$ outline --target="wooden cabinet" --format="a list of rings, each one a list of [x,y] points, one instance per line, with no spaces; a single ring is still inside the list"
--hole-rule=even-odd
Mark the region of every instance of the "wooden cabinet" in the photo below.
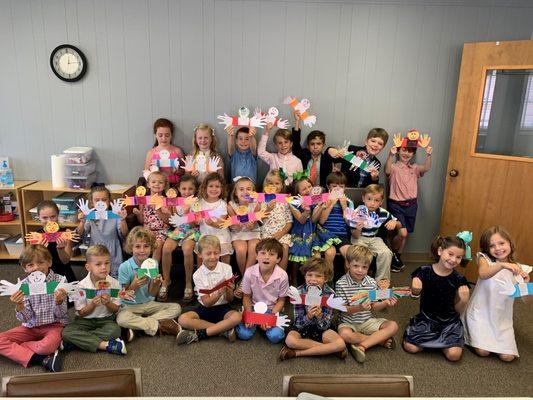
[[[25,234],[24,227],[24,208],[21,193],[21,189],[26,186],[33,183],[35,181],[29,181],[15,180],[15,188],[0,188],[0,198],[9,192],[13,193],[17,205],[19,216],[12,221],[4,222],[0,222],[0,234],[8,234],[12,236],[20,234],[23,238]],[[17,255],[12,255],[8,253],[3,243],[0,247],[0,260],[16,260],[20,257]]]
[[[90,190],[80,189],[71,189],[67,187],[63,188],[53,188],[50,181],[39,181],[27,186],[22,189],[23,211],[23,216],[25,233],[35,231],[41,227],[41,223],[34,220],[29,211],[36,206],[41,200],[50,200],[62,193],[76,193],[87,194]],[[118,189],[111,190],[111,200],[129,195],[130,196],[134,195],[134,186],[130,184],[112,184],[113,187]],[[62,223],[60,227],[71,229],[75,229],[78,223]],[[71,261],[85,261],[84,257],[78,256],[74,256]]]

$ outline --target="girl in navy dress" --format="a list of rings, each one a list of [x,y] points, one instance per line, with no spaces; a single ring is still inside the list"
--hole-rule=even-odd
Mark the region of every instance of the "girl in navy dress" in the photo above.
[[[460,238],[453,236],[442,237],[438,236],[434,241],[430,249],[437,260],[434,264],[421,266],[412,273],[412,283],[411,288],[413,296],[421,295],[420,300],[420,313],[411,318],[404,335],[403,348],[410,353],[418,353],[425,349],[441,349],[449,361],[457,361],[461,359],[464,343],[464,331],[460,316],[466,307],[469,299],[469,290],[466,278],[453,269],[460,264],[465,252],[465,244]]]

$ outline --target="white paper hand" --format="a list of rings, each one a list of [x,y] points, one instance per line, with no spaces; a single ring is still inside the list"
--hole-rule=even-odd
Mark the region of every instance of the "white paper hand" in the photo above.
[[[278,128],[283,129],[288,129],[290,125],[289,124],[288,120],[285,120],[279,119],[276,125]]]
[[[295,207],[298,207],[302,205],[303,204],[303,200],[301,196],[299,195],[298,195],[290,198],[289,203]]]
[[[289,96],[287,97],[283,100],[284,105],[285,104],[289,104],[294,100],[296,100],[293,97]]]
[[[66,280],[59,283],[55,290],[56,291],[60,289],[64,289],[65,290],[67,294],[72,294],[76,293],[79,288],[78,285],[79,281],[67,282],[66,283]]]
[[[208,171],[211,172],[216,172],[223,167],[219,166],[221,160],[220,157],[216,156],[217,157],[210,157],[209,160],[209,164]]]
[[[316,122],[316,117],[315,115],[311,115],[309,116],[303,120],[304,125],[306,125],[308,127],[312,127]]]
[[[379,169],[379,166],[377,162],[376,161],[372,161],[365,167],[365,171],[368,172],[369,172],[373,169]]]
[[[346,306],[343,304],[345,303],[343,299],[334,297],[334,294],[331,294],[326,303],[331,308],[346,312],[347,310]]]
[[[88,200],[83,199],[79,199],[78,206],[81,212],[83,212],[84,215],[88,215],[90,212],[94,210],[94,208],[89,208],[88,204]]]
[[[297,288],[293,286],[290,286],[288,290],[288,295],[292,304],[302,304],[302,300],[299,292]]]
[[[221,124],[225,125],[225,129],[232,125],[233,123],[233,118],[225,113],[223,114],[225,115],[220,115],[216,118],[221,121],[218,123]]]
[[[276,326],[281,328],[286,327],[288,327],[290,323],[290,319],[286,318],[288,317],[284,315],[280,315],[279,313],[276,313],[277,318],[276,322]]]
[[[123,207],[124,200],[121,198],[117,199],[115,199],[115,200],[111,202],[111,209],[113,213],[118,214],[122,211]]]
[[[5,280],[1,280],[0,283],[0,296],[10,296],[20,290],[21,283],[20,278],[17,278],[17,283],[11,283]]]
[[[186,223],[186,218],[182,217],[175,213],[169,219],[169,223],[176,227],[178,227],[183,224]]]
[[[194,170],[194,166],[195,162],[194,158],[192,155],[188,155],[182,160],[184,163],[184,167],[183,167],[185,171],[190,172]]]
[[[250,125],[254,127],[263,128],[266,124],[266,116],[260,115],[255,115],[251,118],[250,119]]]
[[[211,210],[209,212],[210,218],[220,218],[227,215],[227,213],[226,209],[222,208],[217,208],[219,209]]]

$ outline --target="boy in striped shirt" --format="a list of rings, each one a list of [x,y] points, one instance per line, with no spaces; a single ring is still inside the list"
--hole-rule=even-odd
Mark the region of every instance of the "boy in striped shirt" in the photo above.
[[[386,348],[394,348],[395,343],[393,337],[399,329],[396,322],[380,318],[373,317],[372,311],[380,311],[386,308],[393,307],[397,302],[397,298],[392,298],[379,302],[371,302],[367,300],[360,304],[347,306],[347,312],[340,313],[340,323],[337,331],[347,344],[349,350],[357,361],[361,363],[365,361],[367,349],[379,344]],[[367,247],[360,245],[351,245],[346,252],[346,262],[349,271],[337,281],[335,289],[337,296],[343,298],[348,305],[353,295],[362,290],[373,290],[386,287],[391,283],[386,280],[380,281],[379,285],[372,277],[368,276],[368,269],[373,257],[372,253]]]

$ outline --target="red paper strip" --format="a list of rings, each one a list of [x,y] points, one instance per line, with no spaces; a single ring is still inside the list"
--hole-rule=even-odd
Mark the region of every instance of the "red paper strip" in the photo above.
[[[261,314],[244,310],[242,316],[242,322],[246,324],[262,325],[266,325],[270,327],[275,327],[277,322],[277,316],[272,314]]]
[[[237,278],[239,276],[235,275],[230,278],[220,283],[213,288],[211,289],[199,289],[199,293],[202,294],[210,294],[218,290],[228,286],[234,282]]]

